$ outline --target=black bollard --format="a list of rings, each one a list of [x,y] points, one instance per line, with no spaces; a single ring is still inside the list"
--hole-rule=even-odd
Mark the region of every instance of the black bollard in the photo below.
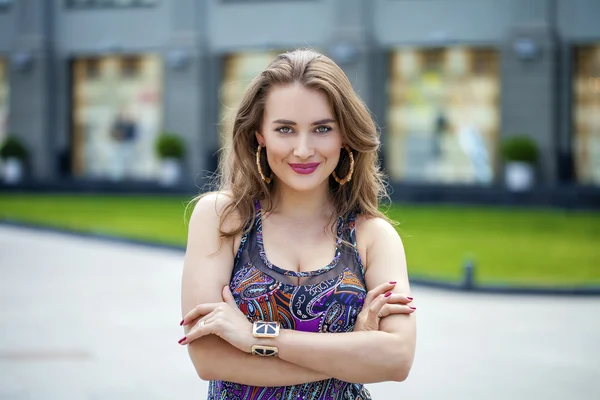
[[[463,274],[462,289],[468,291],[475,289],[475,262],[471,259],[467,259],[464,264],[463,270]]]

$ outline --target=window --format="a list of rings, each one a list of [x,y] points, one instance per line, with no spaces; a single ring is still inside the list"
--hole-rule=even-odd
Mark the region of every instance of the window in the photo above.
[[[71,8],[77,9],[100,8],[115,8],[138,7],[143,7],[154,6],[158,4],[158,0],[65,0],[66,7]]]
[[[74,59],[72,63],[72,145],[73,175],[91,179],[130,180],[148,181],[157,178],[159,163],[154,148],[156,138],[162,128],[163,102],[162,103],[163,83],[162,58],[156,54],[140,54],[133,56],[110,55],[98,57]]]
[[[81,62],[85,71],[85,75],[87,79],[93,79],[97,78],[99,74],[100,62],[99,58],[89,58],[87,59],[82,59]]]
[[[600,185],[600,43],[593,45],[578,46],[574,52],[573,103],[573,134],[572,139],[577,181],[583,184]]]
[[[128,56],[121,58],[120,66],[121,70],[121,76],[125,78],[132,78],[139,75],[141,69],[142,63],[142,59],[138,56]]]
[[[473,49],[470,54],[471,56],[471,74],[479,76],[494,75],[498,73],[497,69],[498,65],[496,52],[494,50],[486,49]]]
[[[422,51],[423,69],[427,71],[441,71],[444,63],[444,56],[445,54],[444,49],[426,49]]]
[[[499,91],[498,54],[495,49],[458,47],[443,48],[404,48],[394,49],[391,55],[390,74],[388,84],[389,105],[387,114],[388,122],[387,138],[385,148],[385,163],[388,173],[393,180],[437,183],[490,185],[493,181],[496,149],[499,129]]]

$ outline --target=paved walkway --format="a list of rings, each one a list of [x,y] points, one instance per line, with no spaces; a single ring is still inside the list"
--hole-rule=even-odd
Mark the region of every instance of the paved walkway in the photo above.
[[[177,252],[0,226],[0,399],[94,399],[205,399],[207,384],[197,378],[185,350],[176,343],[181,334],[179,301],[182,254]],[[600,298],[539,297],[463,294],[414,287],[414,294],[418,309],[418,348],[413,370],[407,382],[368,385],[375,399],[487,399],[545,399],[599,399],[600,392]]]

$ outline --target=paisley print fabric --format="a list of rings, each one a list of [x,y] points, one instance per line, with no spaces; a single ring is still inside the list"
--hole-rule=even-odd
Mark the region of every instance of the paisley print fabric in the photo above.
[[[298,272],[281,269],[269,261],[262,242],[262,216],[260,212],[260,204],[256,202],[257,215],[253,228],[243,236],[235,261],[230,284],[231,290],[239,308],[250,320],[279,321],[282,328],[317,333],[351,332],[354,328],[356,318],[363,306],[366,294],[364,271],[356,250],[354,215],[338,220],[336,250],[334,258],[327,266],[311,272]],[[334,379],[291,386],[273,387],[256,387],[221,381],[210,381],[208,400],[296,400],[300,399],[323,400],[339,400],[343,399],[362,400],[371,399],[369,392],[360,384],[350,383]],[[344,240],[354,245],[354,249],[342,244]]]

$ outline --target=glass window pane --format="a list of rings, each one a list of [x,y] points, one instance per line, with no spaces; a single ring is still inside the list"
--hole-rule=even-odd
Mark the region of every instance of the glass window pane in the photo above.
[[[388,87],[389,98],[388,119],[388,134],[386,142],[385,157],[386,166],[392,179],[396,181],[447,183],[491,184],[495,174],[494,168],[499,128],[499,88],[498,55],[497,50],[484,48],[449,47],[428,49],[412,48],[402,48],[392,51]]]
[[[117,180],[154,180],[158,174],[159,162],[154,150],[154,142],[162,127],[163,106],[162,101],[163,83],[162,59],[156,54],[141,54],[133,56],[104,56],[95,58],[75,59],[72,65],[73,87],[72,156],[75,176],[90,178]]]
[[[600,44],[580,46],[574,50],[573,104],[573,147],[575,163],[576,178],[579,183],[585,184],[600,185]]]

